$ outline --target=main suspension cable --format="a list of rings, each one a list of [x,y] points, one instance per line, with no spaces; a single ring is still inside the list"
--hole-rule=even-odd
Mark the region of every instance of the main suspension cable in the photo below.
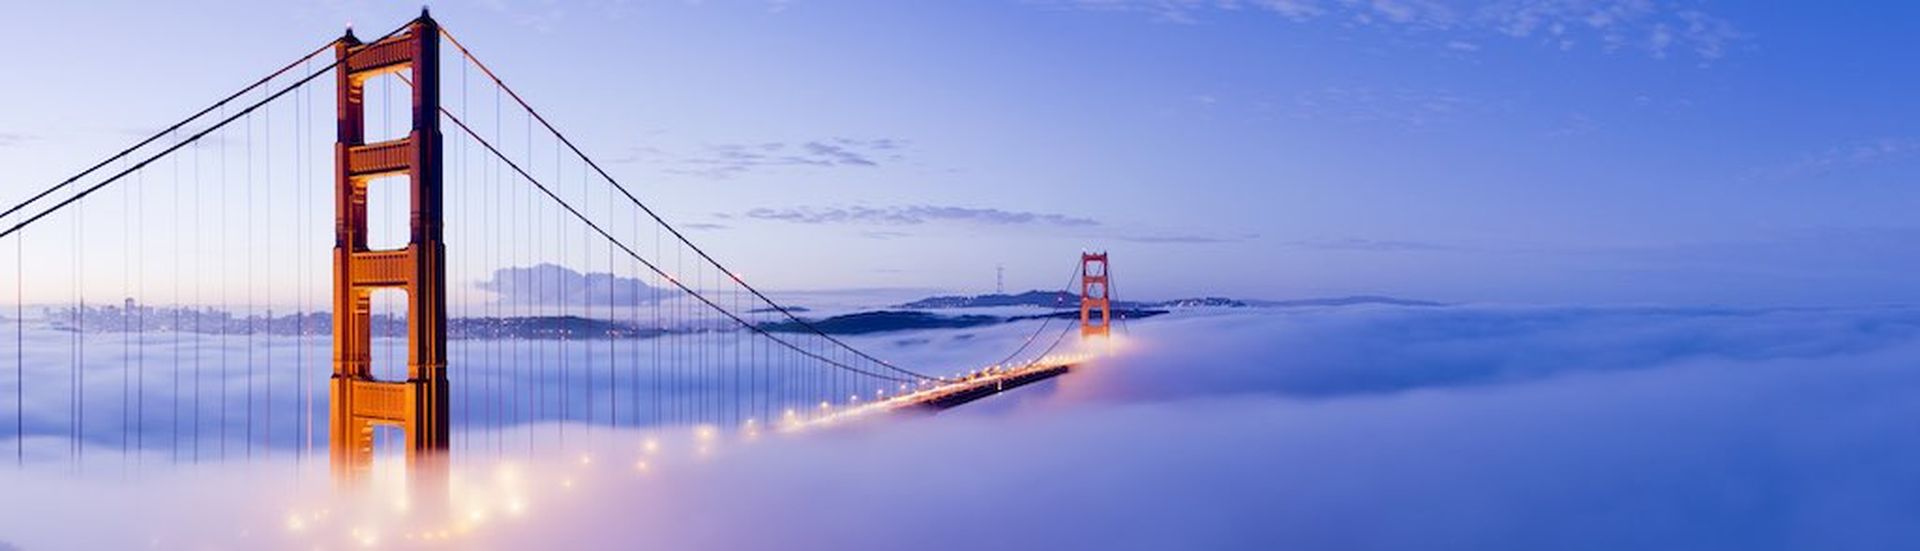
[[[871,377],[901,382],[910,382],[914,380],[860,369],[802,349],[741,318],[736,314],[723,308],[711,299],[692,289],[684,282],[666,272],[611,235],[597,223],[588,218],[574,206],[562,199],[552,190],[531,175],[516,162],[508,158],[495,145],[481,137],[454,114],[443,108],[440,112],[471,138],[501,160],[515,172],[577,219],[627,254],[661,276],[690,296],[694,297],[713,310],[721,313],[736,323],[789,348],[839,368]]]
[[[325,74],[367,50],[363,49],[353,51],[305,77],[190,136],[186,140],[178,142],[107,178],[75,194],[0,232],[0,239],[13,235],[29,225],[52,214],[121,179],[131,173],[141,170],[154,161],[172,153],[251,113],[258,108],[279,98]],[[12,213],[99,168],[102,163],[15,206],[4,212]],[[408,28],[410,21],[369,43],[379,43],[399,34]],[[297,65],[306,59],[318,54],[318,50],[289,65]],[[188,121],[183,121],[178,125],[169,128],[166,132],[173,132]],[[323,51],[337,43],[338,38],[319,49]],[[252,86],[234,95],[239,96],[258,86]],[[156,139],[157,135],[142,141],[141,146]],[[217,108],[225,104],[228,99],[208,109]],[[126,155],[139,146],[124,151],[119,155]],[[279,74],[287,69],[274,73]]]
[[[887,361],[868,354],[843,342],[794,314],[786,307],[776,302],[756,288],[748,284],[736,274],[695,244],[676,228],[666,222],[659,214],[642,202],[562,133],[474,55],[449,32],[442,27],[439,32],[469,61],[477,67],[503,91],[510,96],[557,139],[623,195],[629,202],[638,207],[657,223],[710,264],[726,274],[752,294],[785,316],[789,321],[858,356],[896,372],[921,379],[940,381],[951,381],[947,378],[929,375],[899,367]]]

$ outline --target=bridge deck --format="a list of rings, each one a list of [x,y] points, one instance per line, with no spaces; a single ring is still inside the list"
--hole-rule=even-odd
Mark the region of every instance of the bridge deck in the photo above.
[[[957,382],[902,397],[892,405],[892,409],[907,409],[942,410],[958,406],[1003,392],[1065,374],[1073,368],[1074,364],[1068,363],[1037,365],[1010,370],[982,372]]]

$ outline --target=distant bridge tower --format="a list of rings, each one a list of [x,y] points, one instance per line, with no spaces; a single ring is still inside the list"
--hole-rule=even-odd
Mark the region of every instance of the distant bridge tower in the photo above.
[[[1110,336],[1111,306],[1109,298],[1110,287],[1108,283],[1108,254],[1104,253],[1082,253],[1080,318],[1081,322],[1081,335],[1086,336]],[[1098,312],[1096,321],[1094,311]]]
[[[350,31],[335,45],[337,59],[338,128],[335,151],[336,241],[333,252],[334,372],[331,383],[330,434],[333,470],[343,478],[354,478],[372,466],[375,425],[397,426],[404,430],[409,467],[442,460],[449,443],[448,392],[446,370],[445,249],[443,241],[441,135],[439,131],[439,27],[424,11],[405,32],[371,44],[363,44]],[[408,378],[402,381],[376,380],[371,371],[370,300],[377,289],[400,289],[406,293]],[[364,86],[370,78],[404,71],[410,73],[412,109],[411,129],[407,137],[366,144]],[[411,199],[410,238],[404,249],[371,250],[368,245],[368,184],[376,178],[406,176]]]

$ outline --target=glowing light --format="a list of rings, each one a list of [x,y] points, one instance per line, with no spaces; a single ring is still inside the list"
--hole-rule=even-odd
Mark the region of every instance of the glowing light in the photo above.
[[[634,469],[639,472],[645,473],[650,471],[650,466],[648,462],[644,460],[638,460],[634,465]]]
[[[649,454],[655,454],[659,452],[660,448],[660,444],[657,439],[650,437],[645,440],[643,445],[645,452]]]
[[[378,544],[379,540],[378,534],[370,529],[362,528],[355,528],[349,531],[349,535],[363,547],[372,547]]]
[[[590,465],[592,462],[592,456],[589,454],[583,454],[580,458],[580,463],[583,465]]]

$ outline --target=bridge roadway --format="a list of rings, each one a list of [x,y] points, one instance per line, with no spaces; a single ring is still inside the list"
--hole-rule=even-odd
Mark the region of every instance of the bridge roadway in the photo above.
[[[938,411],[958,406],[1023,386],[1066,374],[1077,364],[1064,362],[1051,362],[1010,369],[992,368],[975,373],[957,381],[897,398],[890,406],[894,410],[917,409]]]
[[[1022,367],[988,367],[953,378],[945,383],[857,406],[836,411],[822,417],[804,420],[795,416],[796,412],[789,410],[782,426],[788,430],[801,430],[834,425],[844,421],[876,414],[915,411],[939,411],[955,407],[997,394],[1066,374],[1086,361],[1087,355],[1075,355],[1050,356]]]

